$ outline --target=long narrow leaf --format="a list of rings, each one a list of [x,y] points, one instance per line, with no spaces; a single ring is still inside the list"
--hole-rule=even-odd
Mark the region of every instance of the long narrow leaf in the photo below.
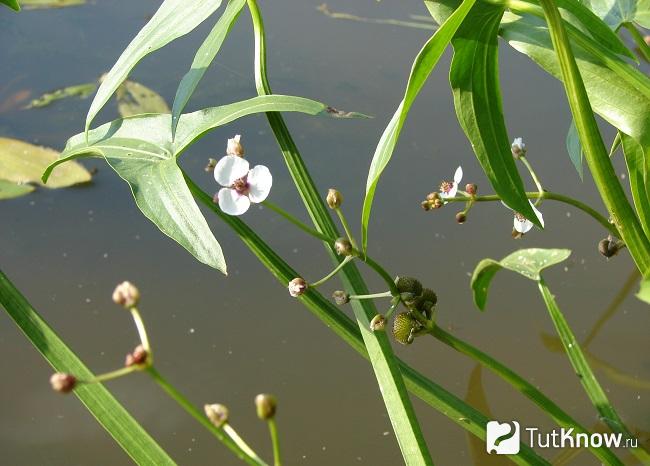
[[[85,129],[87,133],[93,120],[119,86],[128,76],[131,71],[142,58],[166,45],[172,41],[190,32],[214,12],[221,4],[221,0],[165,0],[153,16],[130,43],[104,78],[92,102],[86,120]]]
[[[633,139],[629,136],[619,132],[621,136],[621,143],[628,171],[630,187],[635,207],[645,233],[650,239],[650,187],[648,183],[650,183],[648,165],[650,162],[644,154],[642,147]]]
[[[0,4],[3,4],[15,11],[17,11],[17,12],[21,10],[20,6],[17,0],[0,0]]]
[[[134,461],[140,466],[173,466],[174,462],[137,422],[101,384],[89,384],[78,387],[74,393],[98,421]],[[56,371],[71,373],[82,379],[88,380],[94,378],[92,373],[31,306],[26,299],[0,270],[0,303],[25,335]]]
[[[191,96],[220,49],[224,41],[230,30],[236,21],[247,0],[229,0],[228,4],[224,12],[200,47],[196,53],[190,69],[183,77],[177,89],[173,104],[172,113],[172,138],[174,138],[179,118]]]
[[[366,252],[368,237],[368,227],[374,195],[381,175],[393,155],[402,128],[412,105],[421,89],[449,43],[475,2],[475,0],[463,0],[462,4],[456,10],[440,27],[426,43],[416,57],[412,66],[404,97],[383,133],[373,156],[368,175],[361,222],[362,234],[362,250]]]

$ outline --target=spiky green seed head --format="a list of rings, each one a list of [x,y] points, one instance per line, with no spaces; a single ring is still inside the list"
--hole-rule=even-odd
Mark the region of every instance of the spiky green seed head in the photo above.
[[[393,336],[398,343],[405,345],[411,344],[413,340],[412,332],[415,327],[417,323],[408,313],[404,312],[396,316],[393,322]]]
[[[421,295],[422,291],[422,285],[420,281],[415,278],[411,277],[397,277],[395,280],[396,287],[400,293],[411,293],[415,297]]]

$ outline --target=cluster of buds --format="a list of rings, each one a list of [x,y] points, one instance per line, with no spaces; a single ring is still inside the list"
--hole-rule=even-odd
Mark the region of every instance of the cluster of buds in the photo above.
[[[432,209],[436,209],[441,208],[444,204],[442,198],[438,192],[432,192],[427,195],[425,200],[421,204],[422,208],[426,211],[428,211]]]
[[[393,337],[400,343],[406,345],[411,344],[419,331],[426,330],[427,326],[433,325],[433,320],[435,308],[437,301],[437,295],[433,290],[423,287],[420,281],[412,277],[397,277],[395,283],[400,295],[401,302],[407,307],[408,311],[398,314],[393,321]]]
[[[132,352],[127,354],[125,360],[125,367],[140,366],[146,366],[148,362],[149,355],[144,346],[138,345]]]

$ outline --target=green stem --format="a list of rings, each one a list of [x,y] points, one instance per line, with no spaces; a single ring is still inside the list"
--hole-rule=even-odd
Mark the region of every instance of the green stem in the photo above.
[[[365,263],[377,273],[385,282],[388,285],[393,296],[400,295],[396,285],[394,280],[390,274],[378,263],[369,256],[366,256],[361,259]],[[357,254],[361,254],[358,250]]]
[[[83,382],[86,383],[101,383],[119,378],[129,374],[138,370],[141,370],[136,366],[131,366],[125,367],[106,373],[102,374],[96,376],[90,380]]]
[[[638,30],[633,23],[627,22],[623,23],[623,25],[629,32],[632,38],[637,46],[640,53],[646,62],[650,62],[650,46],[646,43],[644,38]]]
[[[273,417],[268,420],[268,426],[273,448],[274,462],[274,466],[281,466],[282,463],[281,459],[281,455],[279,437],[276,420]]]
[[[491,371],[538,406],[556,422],[560,427],[573,428],[576,433],[589,433],[587,430],[549,398],[525,379],[502,363],[468,343],[456,337],[437,326],[435,326],[429,333],[442,343],[467,356]],[[593,454],[605,464],[610,465],[622,465],[621,461],[608,449],[604,447],[589,447]]]
[[[222,443],[228,448],[240,459],[252,466],[267,466],[265,462],[258,457],[247,445],[244,448],[221,428],[217,427],[202,413],[173,386],[152,366],[146,370],[154,380],[175,402],[217,438]]]
[[[272,203],[267,200],[261,203],[266,207],[278,214],[300,229],[308,234],[324,241],[331,244],[335,241],[334,239],[329,237],[310,227],[293,215],[289,213],[280,207]]]
[[[604,144],[588,98],[587,93],[572,51],[562,18],[553,0],[539,0],[547,22],[554,49],[557,55],[568,100],[582,147],[593,178],[605,205],[642,275],[646,276],[650,268],[650,244],[633,209],[630,204],[616,174]]]
[[[393,294],[389,291],[385,292],[379,293],[360,295],[350,295],[349,298],[351,300],[358,300],[371,299],[384,298],[393,297]]]
[[[345,216],[339,206],[335,210],[342,225],[348,239],[352,245],[354,249],[358,250],[358,247]]]
[[[620,238],[621,237],[616,226],[611,223],[603,216],[594,209],[582,202],[573,198],[555,192],[544,191],[543,193],[533,192],[526,192],[527,199],[536,199],[541,198],[560,202],[571,205],[581,210],[592,217],[613,235]],[[501,197],[497,195],[486,195],[482,196],[474,196],[473,200],[476,202],[487,202],[500,201]],[[465,202],[469,199],[465,197],[455,197],[453,198],[447,198],[444,200],[451,202]]]
[[[138,332],[141,343],[143,347],[147,353],[147,360],[150,365],[153,360],[153,356],[151,347],[143,320],[137,308],[135,307],[131,307],[130,310]]]
[[[536,207],[540,204],[543,199],[543,195],[544,191],[542,184],[532,166],[529,162],[526,157],[522,155],[519,159],[525,166],[529,172],[539,192],[540,196],[535,203]]]
[[[354,256],[346,256],[343,261],[342,261],[328,274],[324,277],[317,281],[309,284],[309,288],[315,288],[319,286],[327,281],[334,276],[349,262],[354,259]]]
[[[600,415],[602,421],[606,423],[613,432],[622,434],[628,438],[634,438],[608,399],[604,391],[595,376],[577,340],[564,316],[558,306],[553,295],[544,280],[540,278],[538,286],[551,318],[573,368],[590,400]],[[650,464],[650,454],[640,447],[632,449],[633,454],[642,460],[643,464]]]

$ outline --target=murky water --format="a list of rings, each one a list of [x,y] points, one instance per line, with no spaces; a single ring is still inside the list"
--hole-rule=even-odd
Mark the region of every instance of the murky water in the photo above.
[[[95,372],[117,367],[137,339],[129,317],[109,301],[115,283],[126,278],[138,284],[144,296],[142,308],[155,348],[158,368],[197,404],[220,401],[230,407],[234,426],[263,454],[271,453],[265,426],[256,419],[252,399],[259,392],[275,393],[280,400],[279,419],[286,464],[325,465],[398,465],[402,461],[369,365],[287,294],[225,226],[207,216],[226,253],[231,274],[228,278],[199,264],[140,215],[125,184],[100,160],[84,164],[99,169],[92,186],[57,191],[39,190],[36,194],[0,204],[0,265],[40,312]],[[476,182],[484,193],[491,191],[456,121],[447,79],[448,53],[412,110],[395,156],[378,189],[371,232],[371,253],[394,273],[416,275],[439,292],[439,324],[512,366],[588,427],[596,426],[598,419],[565,357],[545,347],[542,336],[555,332],[534,283],[504,272],[496,278],[485,314],[474,308],[469,290],[469,274],[482,257],[499,258],[520,247],[567,247],[574,251],[569,261],[546,273],[548,281],[576,334],[584,340],[626,281],[634,266],[626,253],[608,262],[596,252],[596,244],[606,233],[581,212],[548,201],[541,206],[548,226],[517,241],[510,239],[511,214],[499,205],[482,204],[473,209],[465,226],[454,224],[455,207],[425,214],[418,205],[421,198],[462,163],[468,181]],[[321,190],[336,185],[346,196],[345,210],[351,219],[358,220],[368,165],[379,135],[399,101],[413,56],[428,36],[428,31],[331,19],[316,10],[320,0],[297,2],[279,0],[262,4],[268,29],[271,79],[275,92],[307,96],[341,108],[375,115],[371,121],[335,121],[287,114],[288,123]],[[24,90],[36,95],[54,88],[91,81],[107,69],[155,9],[158,2],[98,1],[84,7],[13,14],[0,9],[1,103]],[[0,463],[10,465],[129,465],[129,459],[74,398],[52,393],[47,382],[51,370],[4,314],[0,314],[0,350],[3,372],[0,388]],[[511,135],[526,137],[530,158],[548,189],[574,195],[603,210],[590,178],[581,184],[564,150],[564,139],[570,120],[561,85],[504,45],[500,61],[505,105]],[[647,307],[629,295],[589,344],[589,351],[612,367],[595,371],[628,425],[645,439],[650,428],[650,365],[647,333],[650,317]],[[108,387],[180,465],[240,464],[164,395],[147,377],[141,374],[109,383]],[[396,349],[399,355],[455,394],[475,401],[485,395],[491,415],[547,430],[554,425],[537,408],[488,372],[468,386],[475,364],[432,339],[424,338],[409,347]],[[249,160],[270,166],[275,179],[271,200],[306,218],[263,115],[254,116],[213,132],[183,156],[182,166],[209,191],[217,188],[203,169],[207,158],[222,153],[226,137],[243,133]],[[251,21],[244,12],[191,103],[191,110],[253,97]],[[67,137],[80,131],[90,101],[67,100],[41,110],[26,111],[9,105],[0,114],[0,134],[62,149]],[[324,275],[331,266],[320,246],[267,211],[252,209],[245,217],[295,267],[311,279]],[[192,34],[144,60],[131,76],[172,100],[178,82],[211,24],[205,24]],[[416,408],[434,458],[442,465],[480,464],[463,430],[416,399]],[[408,14],[425,14],[420,2],[334,2],[329,7],[365,16],[408,19]],[[592,456],[583,452],[571,464],[598,465]],[[96,121],[115,118],[113,104]],[[619,382],[612,371],[627,375],[635,384]],[[382,284],[369,274],[373,290]],[[552,459],[559,451],[542,451]]]

